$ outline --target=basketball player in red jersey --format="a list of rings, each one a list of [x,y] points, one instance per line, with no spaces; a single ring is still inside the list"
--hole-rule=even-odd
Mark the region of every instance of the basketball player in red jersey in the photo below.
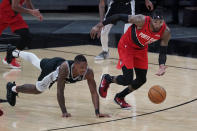
[[[122,68],[123,75],[113,76],[106,74],[103,75],[101,81],[99,88],[99,92],[100,96],[105,98],[107,94],[107,90],[112,82],[120,85],[129,86],[121,92],[116,94],[114,101],[122,107],[123,109],[132,107],[124,100],[125,96],[141,87],[146,81],[146,77],[148,66],[148,45],[158,40],[160,40],[159,67],[159,69],[156,75],[161,76],[165,73],[166,65],[165,67],[166,60],[166,56],[168,43],[171,36],[170,30],[165,23],[162,16],[156,12],[152,17],[141,15],[126,15],[122,14],[114,15],[110,17],[101,23],[98,24],[92,28],[90,35],[94,39],[96,35],[99,37],[101,28],[106,25],[111,23],[115,23],[120,20],[127,22],[134,23],[129,28],[126,33],[122,36],[118,44],[119,61],[117,67],[118,68]],[[133,80],[133,69],[136,75],[136,79]]]
[[[23,50],[27,45],[28,48],[31,42],[31,36],[29,31],[28,26],[24,20],[23,19],[20,13],[27,13],[32,15],[39,19],[41,22],[43,19],[43,17],[38,9],[34,9],[33,5],[31,1],[32,0],[2,0],[2,2],[0,4],[0,37],[2,33],[5,28],[10,27],[12,32],[20,36],[20,43],[16,45],[19,50]],[[12,59],[12,62],[11,59],[4,58],[3,61],[4,64],[8,64],[13,68],[20,68],[20,64],[15,60],[17,59]],[[25,4],[26,8],[23,7],[23,4]]]

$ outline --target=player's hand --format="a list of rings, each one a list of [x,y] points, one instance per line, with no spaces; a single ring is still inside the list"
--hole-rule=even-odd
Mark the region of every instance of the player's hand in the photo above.
[[[148,10],[151,11],[155,8],[154,7],[151,1],[149,0],[145,0],[145,4]]]
[[[41,21],[43,20],[43,17],[40,12],[39,9],[33,9],[32,11],[31,9],[31,14],[36,17]]]
[[[106,114],[102,114],[100,113],[96,115],[98,118],[103,118],[110,117],[110,115]]]
[[[165,69],[166,71],[167,66],[163,65],[160,65],[159,68],[158,73],[157,71],[156,75],[161,76],[165,74]]]
[[[63,112],[62,117],[71,117],[71,114],[69,113],[64,113]]]
[[[96,35],[98,39],[100,36],[103,25],[101,22],[99,23],[93,27],[92,28],[90,32],[91,39],[95,39]]]

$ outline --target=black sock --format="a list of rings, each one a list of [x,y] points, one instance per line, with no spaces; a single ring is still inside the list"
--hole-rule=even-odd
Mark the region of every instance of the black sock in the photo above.
[[[116,93],[116,97],[123,98],[130,93],[131,93],[131,91],[128,87],[126,88],[121,92],[117,94]]]

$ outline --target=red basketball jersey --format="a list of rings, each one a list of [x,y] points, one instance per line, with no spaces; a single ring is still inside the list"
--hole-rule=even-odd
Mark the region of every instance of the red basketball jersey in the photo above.
[[[166,28],[166,24],[164,23],[158,32],[152,32],[150,29],[150,22],[151,20],[149,16],[146,16],[145,18],[145,22],[142,28],[143,29],[137,29],[136,25],[134,24],[131,26],[129,28],[126,33],[122,36],[119,42],[118,47],[119,57],[119,61],[117,67],[119,69],[125,66],[129,69],[137,68],[142,69],[147,69],[148,67],[148,57],[147,53],[148,49],[148,44],[150,44],[160,39],[161,39],[162,35]]]
[[[149,16],[148,16],[145,17],[145,22],[143,26],[142,29],[137,29],[137,28],[135,24],[132,25],[129,29],[131,30],[127,32],[128,34],[127,34],[127,37],[129,35],[129,37],[132,37],[131,40],[137,45],[137,47],[140,47],[140,48],[146,47],[148,44],[150,44],[158,40],[161,39],[161,36],[163,35],[163,33],[165,30],[166,29],[166,25],[164,21],[162,26],[158,32],[153,32],[150,30],[150,21],[151,21]],[[130,32],[129,34],[128,32]],[[131,33],[131,34],[130,34]]]

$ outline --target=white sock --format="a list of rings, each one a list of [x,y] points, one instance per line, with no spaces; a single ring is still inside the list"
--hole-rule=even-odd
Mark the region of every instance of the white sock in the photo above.
[[[17,93],[16,88],[16,86],[13,86],[12,89],[12,91]]]
[[[18,50],[14,50],[12,53],[13,56],[17,58],[18,56],[19,58],[19,55],[20,51]]]
[[[23,59],[31,63],[40,70],[41,70],[40,65],[40,60],[35,54],[28,52],[22,51],[14,50],[12,53],[14,57],[17,57],[18,56]]]

